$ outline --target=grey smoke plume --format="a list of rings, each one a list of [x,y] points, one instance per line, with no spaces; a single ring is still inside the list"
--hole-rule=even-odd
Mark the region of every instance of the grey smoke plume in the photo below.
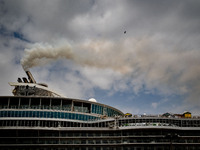
[[[33,48],[29,49],[25,49],[25,54],[22,60],[21,61],[22,67],[23,65],[24,70],[27,70],[33,67],[39,66],[42,65],[49,63],[49,61],[59,59],[57,58],[61,58],[72,59],[73,58],[73,54],[69,45],[61,46],[53,46],[48,44],[36,43]]]
[[[118,71],[122,73],[129,71],[129,66],[125,65],[126,61],[126,57],[122,57],[123,53],[119,51],[119,47],[111,42],[100,41],[90,42],[92,41],[81,44],[73,45],[73,46],[69,44],[59,44],[55,46],[53,46],[49,44],[35,44],[33,48],[29,49],[25,49],[25,54],[22,60],[21,59],[21,63],[24,69],[27,70],[30,68],[46,64],[53,60],[56,60],[60,58],[63,58],[71,60],[78,64],[83,65],[100,68],[110,68],[114,70]],[[113,50],[115,50],[114,54]]]
[[[108,68],[121,73],[123,75],[132,77],[130,80],[130,85],[132,85],[135,92],[141,89],[142,85],[145,85],[145,88],[152,92],[155,88],[162,94],[166,95],[171,94],[186,95],[187,99],[196,104],[200,107],[200,82],[200,66],[200,54],[198,50],[180,50],[174,48],[169,50],[162,45],[158,43],[151,39],[144,39],[140,40],[132,39],[127,39],[117,43],[110,41],[88,41],[84,43],[71,45],[69,44],[60,44],[53,46],[49,44],[36,44],[33,48],[25,50],[25,55],[21,62],[25,70],[32,67],[39,66],[48,63],[53,60],[57,60],[59,58],[69,59],[73,61],[78,64],[92,67],[103,68]]]

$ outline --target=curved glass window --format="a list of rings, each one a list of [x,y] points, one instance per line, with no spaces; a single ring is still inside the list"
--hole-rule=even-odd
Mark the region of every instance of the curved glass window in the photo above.
[[[121,115],[120,112],[116,111],[115,110],[111,108],[105,107],[98,105],[92,104],[92,113],[104,115],[106,115],[110,117],[112,117],[116,115]]]
[[[98,120],[101,118],[93,116],[92,116],[81,114],[68,113],[62,112],[50,112],[42,111],[44,112],[38,111],[0,111],[0,117],[29,117],[46,118],[55,118],[64,119],[81,120],[86,121],[90,120],[90,121],[94,120]]]
[[[92,104],[92,113],[99,114],[103,115],[103,106]]]

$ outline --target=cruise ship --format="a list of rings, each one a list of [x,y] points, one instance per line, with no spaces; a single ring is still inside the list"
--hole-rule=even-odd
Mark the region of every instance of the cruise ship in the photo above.
[[[30,71],[25,71],[28,77],[18,78],[18,82],[12,82],[8,83],[13,87],[13,96],[0,96],[0,149],[7,150],[13,149],[18,150],[28,149],[41,150],[200,150],[200,116],[191,116],[190,112],[183,115],[171,115],[168,113],[161,115],[137,115],[125,114],[120,110],[105,104],[98,103],[95,99],[86,100],[67,98],[52,90],[45,83],[37,83],[33,77]]]

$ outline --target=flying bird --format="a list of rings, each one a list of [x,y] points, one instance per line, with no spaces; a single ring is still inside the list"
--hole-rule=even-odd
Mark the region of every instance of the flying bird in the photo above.
[[[126,31],[124,31],[124,34],[126,34]]]

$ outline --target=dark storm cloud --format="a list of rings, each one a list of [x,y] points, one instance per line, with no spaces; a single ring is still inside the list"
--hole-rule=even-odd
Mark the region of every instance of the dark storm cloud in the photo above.
[[[61,0],[57,1],[45,1],[47,0],[41,1],[36,0],[30,1],[32,0],[13,1],[7,0],[9,1],[2,1],[1,6],[2,10],[0,14],[1,16],[1,25],[9,30],[14,31],[19,31],[23,33],[26,37],[34,42],[39,41],[44,41],[48,39],[48,37],[59,36],[73,36],[74,33],[71,33],[71,29],[68,28],[68,22],[75,16],[79,14],[83,14],[87,12],[91,7],[93,3],[89,0],[87,0],[82,3],[77,0],[75,4],[73,1],[65,1]]]

